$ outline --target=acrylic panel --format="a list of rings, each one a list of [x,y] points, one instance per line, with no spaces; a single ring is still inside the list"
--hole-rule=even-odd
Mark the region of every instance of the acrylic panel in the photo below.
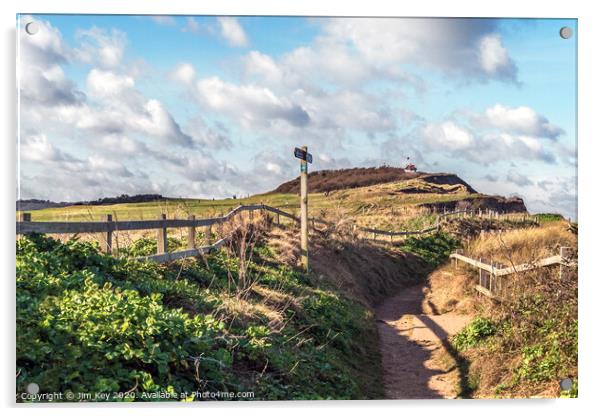
[[[19,402],[390,399],[577,397],[577,19],[551,19],[88,15],[17,15],[18,169],[16,212],[16,397]]]

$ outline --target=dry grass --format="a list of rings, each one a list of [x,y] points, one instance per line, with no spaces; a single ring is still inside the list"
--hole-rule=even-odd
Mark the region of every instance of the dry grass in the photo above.
[[[468,266],[448,264],[429,275],[429,290],[424,305],[439,313],[453,311],[477,314],[497,323],[498,332],[489,342],[467,350],[461,354],[470,364],[469,375],[474,380],[478,380],[473,396],[481,398],[502,397],[559,397],[558,381],[567,377],[577,379],[575,322],[577,318],[577,269],[566,267],[561,278],[557,266],[541,268],[507,276],[504,282],[506,289],[503,303],[495,302],[485,297],[477,295],[473,288],[477,278],[476,270]],[[528,263],[556,254],[561,246],[577,248],[577,237],[568,231],[565,222],[545,223],[540,227],[511,230],[481,236],[472,242],[466,250],[467,255],[474,258],[481,257],[508,265]]]
[[[504,264],[508,266],[534,262],[540,259],[558,254],[561,246],[577,248],[577,236],[567,231],[567,225],[563,222],[553,222],[538,227],[508,230],[491,234],[487,234],[472,241],[465,250],[468,256],[475,258],[482,258],[488,262],[493,261]]]
[[[347,222],[342,221],[335,227],[321,232],[313,231],[310,241],[310,263],[312,274],[320,282],[334,287],[367,306],[372,306],[404,287],[417,282],[424,276],[428,267],[424,261],[413,254],[396,252],[359,240]],[[269,233],[268,244],[274,251],[279,261],[292,266],[300,266],[298,242],[299,236],[297,228],[274,228]]]
[[[423,304],[423,310],[438,314],[450,312],[455,312],[463,314],[474,314],[477,310],[482,309],[484,305],[473,296],[473,290],[474,278],[471,274],[459,269],[455,270],[453,266],[448,265],[438,269],[429,275],[428,281],[429,285]]]

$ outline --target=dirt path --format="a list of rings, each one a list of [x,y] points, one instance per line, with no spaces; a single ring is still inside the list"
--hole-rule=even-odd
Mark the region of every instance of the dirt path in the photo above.
[[[466,325],[470,319],[469,316],[450,313],[438,315],[423,311],[421,304],[427,286],[417,285],[405,289],[397,295],[388,299],[376,309],[381,346],[381,351],[384,373],[385,392],[388,399],[455,398],[457,394],[457,387],[462,375],[455,361],[454,354],[447,340],[448,336],[456,333]],[[446,350],[448,354],[438,354],[442,348]]]

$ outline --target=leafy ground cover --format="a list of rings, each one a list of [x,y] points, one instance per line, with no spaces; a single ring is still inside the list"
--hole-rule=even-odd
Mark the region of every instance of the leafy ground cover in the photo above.
[[[252,246],[244,271],[245,285],[240,284],[241,260],[227,251],[218,252],[201,259],[190,259],[165,265],[115,258],[99,253],[97,244],[73,240],[62,242],[40,235],[31,235],[17,240],[17,393],[23,392],[29,383],[38,383],[41,393],[51,392],[92,394],[89,400],[107,400],[101,394],[109,394],[109,400],[194,400],[194,392],[253,392],[246,399],[353,399],[382,397],[379,380],[379,358],[372,341],[376,335],[370,311],[323,283],[317,284],[311,275],[305,275],[275,262],[270,249],[261,245]],[[143,255],[152,250],[152,243],[143,241],[130,248],[129,255]]]

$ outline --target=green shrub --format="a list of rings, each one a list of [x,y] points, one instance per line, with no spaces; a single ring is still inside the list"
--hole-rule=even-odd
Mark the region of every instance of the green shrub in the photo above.
[[[475,347],[480,344],[486,339],[496,333],[496,327],[493,322],[488,319],[479,316],[470,323],[454,336],[452,342],[455,348],[460,351]]]
[[[275,331],[271,327],[271,318],[264,315],[240,316],[224,307],[223,298],[241,296],[236,285],[238,261],[222,251],[207,256],[205,260],[189,259],[167,265],[116,258],[100,253],[97,245],[73,240],[63,243],[41,235],[31,235],[17,240],[16,276],[17,311],[17,392],[23,392],[28,383],[35,382],[41,387],[40,392],[78,392],[94,394],[131,391],[137,394],[114,400],[160,400],[141,393],[166,393],[179,395],[196,391],[254,391],[256,399],[353,399],[370,397],[362,375],[367,366],[359,365],[364,346],[370,342],[364,335],[374,326],[366,308],[329,290],[313,287],[307,276],[276,264],[265,247],[257,247],[248,271],[256,283],[299,299],[299,305],[286,305],[281,312],[287,324]],[[151,243],[144,240],[131,249],[131,254],[147,254]],[[247,297],[246,302],[263,302],[262,297]]]
[[[539,213],[541,214],[536,214],[535,216],[539,221],[540,223],[549,222],[561,221],[565,219],[564,218],[561,214],[551,213]]]
[[[400,246],[402,250],[413,253],[421,257],[433,266],[436,266],[446,260],[449,256],[454,248],[459,247],[459,241],[449,234],[442,232],[438,232],[431,235],[416,237],[411,236],[404,241]]]

